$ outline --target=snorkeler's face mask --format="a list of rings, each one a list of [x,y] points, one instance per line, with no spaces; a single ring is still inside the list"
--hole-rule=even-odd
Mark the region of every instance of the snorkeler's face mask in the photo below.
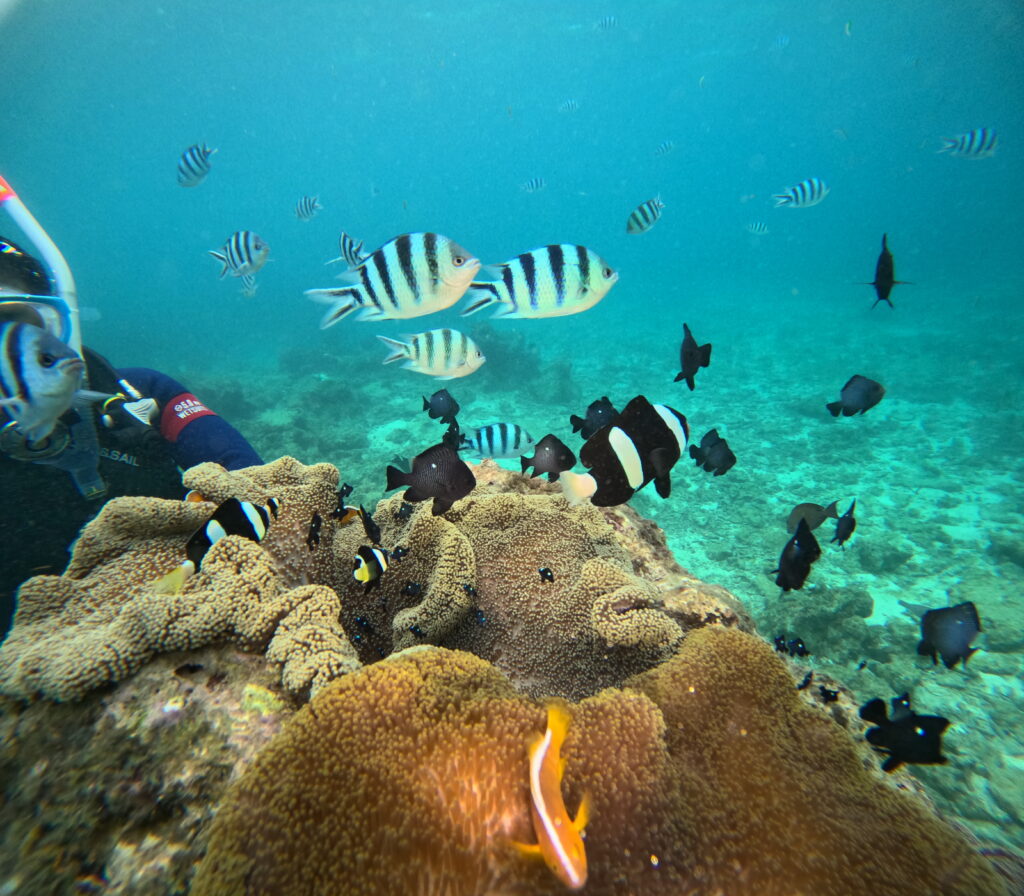
[[[69,267],[54,243],[4,179],[0,175],[0,210],[5,211],[24,236],[28,249],[23,249],[11,240],[0,238],[0,320],[24,321],[42,327],[81,354],[81,337],[77,306],[77,295]]]

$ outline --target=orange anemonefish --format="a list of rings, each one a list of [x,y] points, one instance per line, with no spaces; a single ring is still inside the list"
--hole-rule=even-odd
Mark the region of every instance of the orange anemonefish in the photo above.
[[[589,819],[589,795],[584,795],[574,820],[570,818],[561,793],[561,784],[565,763],[559,756],[571,719],[567,707],[561,703],[553,702],[548,704],[547,728],[543,735],[533,735],[528,742],[531,808],[534,829],[538,841],[537,845],[518,843],[513,844],[524,854],[541,856],[554,874],[571,890],[580,890],[587,880],[587,863],[585,849],[581,834]]]

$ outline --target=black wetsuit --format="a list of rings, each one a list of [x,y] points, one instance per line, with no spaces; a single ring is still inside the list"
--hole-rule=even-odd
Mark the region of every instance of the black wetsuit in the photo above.
[[[261,459],[236,429],[208,409],[180,383],[156,371],[144,368],[113,369],[101,356],[84,349],[90,390],[113,393],[123,391],[117,380],[125,379],[145,397],[156,398],[161,414],[152,427],[140,425],[111,429],[95,426],[100,448],[99,472],[109,489],[100,500],[83,499],[69,474],[55,466],[19,461],[0,453],[0,482],[6,510],[0,514],[0,641],[7,634],[14,611],[16,589],[25,579],[38,574],[60,574],[68,563],[68,548],[83,527],[112,496],[138,495],[175,498],[184,496],[180,470],[205,461],[214,461],[231,470],[262,463]]]

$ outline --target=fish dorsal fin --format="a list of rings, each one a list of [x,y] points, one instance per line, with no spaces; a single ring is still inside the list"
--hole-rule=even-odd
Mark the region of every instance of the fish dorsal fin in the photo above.
[[[591,811],[591,798],[589,792],[585,792],[573,821],[573,827],[578,832],[582,832],[589,822]]]

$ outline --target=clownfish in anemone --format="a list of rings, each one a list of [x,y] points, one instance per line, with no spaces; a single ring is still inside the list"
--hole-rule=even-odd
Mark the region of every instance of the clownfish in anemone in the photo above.
[[[562,795],[561,786],[565,763],[560,754],[571,719],[568,708],[560,702],[552,702],[547,705],[548,714],[546,732],[531,737],[528,742],[531,812],[537,844],[514,843],[516,847],[523,855],[540,856],[555,876],[571,890],[580,890],[587,880],[587,862],[582,833],[588,821],[590,801],[588,793],[584,795],[574,819],[570,818]]]

